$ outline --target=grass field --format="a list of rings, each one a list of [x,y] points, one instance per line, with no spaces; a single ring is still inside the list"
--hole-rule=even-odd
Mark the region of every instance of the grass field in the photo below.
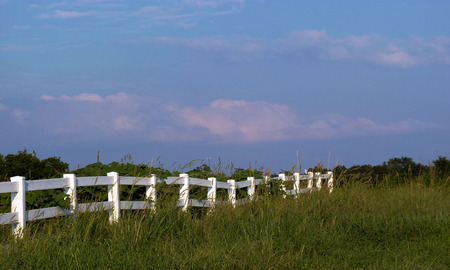
[[[149,211],[123,211],[120,223],[109,225],[107,212],[80,214],[76,219],[62,218],[27,223],[27,233],[23,240],[14,240],[10,235],[10,226],[0,226],[0,269],[30,268],[99,269],[358,269],[449,269],[450,265],[450,201],[448,184],[426,185],[414,179],[403,184],[373,186],[355,182],[340,185],[330,194],[326,191],[306,194],[298,198],[278,196],[261,197],[257,200],[234,208],[230,206],[219,206],[207,214],[196,209],[184,214],[169,201],[159,203],[155,215]]]

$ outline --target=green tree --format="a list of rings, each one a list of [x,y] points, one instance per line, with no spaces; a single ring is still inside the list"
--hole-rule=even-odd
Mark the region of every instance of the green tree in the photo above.
[[[29,153],[25,149],[24,151],[20,151],[16,154],[9,154],[4,157],[0,154],[0,181],[9,181],[12,176],[24,176],[27,180],[42,179],[57,177],[61,177],[64,172],[67,172],[69,165],[66,163],[61,161],[59,157],[52,157],[42,160],[37,157],[35,152]]]
[[[399,158],[393,158],[389,159],[387,163],[385,161],[382,165],[387,167],[387,169],[388,173],[392,174],[405,175],[411,175],[416,176],[420,175],[423,171],[425,171],[427,167],[419,163],[413,162],[412,158],[406,157],[403,157]]]
[[[10,178],[14,176],[22,176],[29,180],[44,179],[62,177],[62,174],[68,171],[68,164],[60,160],[60,158],[52,157],[41,160],[37,157],[35,152],[28,153],[26,149],[24,151],[20,151],[16,154],[0,155],[0,181],[10,181]],[[37,191],[27,192],[26,199],[26,205],[27,209],[33,209],[58,205],[65,207],[67,203],[63,200],[66,195],[60,190],[41,190]],[[10,194],[0,194],[0,213],[3,212],[9,211],[10,207]]]
[[[244,169],[240,168],[236,168],[230,178],[235,180],[238,181],[243,181],[247,180],[247,177],[256,177],[254,178],[259,179],[263,178],[263,172],[260,170]]]
[[[436,173],[438,177],[446,177],[450,176],[450,161],[447,157],[441,156],[439,156],[438,159],[434,160],[433,163],[436,169]]]

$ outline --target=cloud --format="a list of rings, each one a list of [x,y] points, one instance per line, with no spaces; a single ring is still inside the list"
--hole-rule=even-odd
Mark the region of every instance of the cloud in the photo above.
[[[95,16],[100,14],[99,12],[90,10],[90,11],[81,12],[73,10],[69,11],[61,10],[55,10],[50,12],[41,14],[36,18],[45,19],[53,18],[62,19],[68,19],[84,17],[90,17]]]
[[[222,5],[233,4],[243,4],[245,0],[182,0],[181,3],[185,5],[197,7],[202,8],[215,8]]]
[[[26,46],[16,45],[3,45],[2,47],[0,43],[0,53],[1,51],[10,52],[28,52],[37,51],[42,52],[45,48],[45,46],[41,45],[30,45]]]
[[[100,102],[104,102],[104,100],[100,95],[96,94],[83,93],[78,95],[70,97],[71,96],[61,95],[60,97],[56,97],[47,95],[42,95],[40,99],[48,101],[54,100],[63,101],[81,101]],[[117,94],[121,96],[122,93]]]
[[[25,124],[24,123],[29,115],[30,115],[30,112],[22,109],[13,109],[11,113],[12,113],[14,119],[21,124]]]
[[[80,1],[62,2],[46,5],[29,5],[28,10],[37,10],[44,9],[48,11],[39,14],[34,18],[43,19],[63,19],[90,18],[102,19],[127,20],[131,19],[136,20],[141,28],[146,28],[155,25],[168,25],[185,28],[189,28],[197,25],[197,21],[204,17],[219,16],[235,13],[237,4],[242,5],[244,0],[182,0],[162,2],[157,5],[141,6],[130,5],[128,1],[118,0],[114,1],[110,0],[78,0]]]
[[[254,102],[249,102],[241,100],[226,100],[220,99],[212,102],[206,107],[202,108],[186,107],[176,111],[177,115],[190,126],[198,127],[206,129],[210,134],[220,139],[235,141],[251,142],[260,141],[275,141],[288,139],[284,131],[288,130],[295,120],[295,116],[288,106],[277,104],[272,104],[260,101]]]
[[[350,118],[335,114],[326,114],[321,116],[317,119],[309,123],[305,123],[303,127],[302,126],[303,131],[300,136],[304,138],[329,138],[352,137],[396,134],[402,134],[429,129],[440,129],[444,128],[443,126],[435,123],[427,123],[411,119],[390,123],[379,123],[366,117]]]
[[[116,94],[105,96],[93,93],[87,93],[71,96],[62,95],[58,97],[44,95],[32,105],[22,107],[8,105],[8,99],[4,99],[0,105],[1,116],[5,123],[16,123],[21,129],[23,134],[30,134],[62,141],[81,141],[85,142],[103,140],[167,141],[171,142],[194,141],[221,143],[251,143],[304,140],[398,134],[409,133],[432,129],[442,129],[443,127],[434,123],[427,123],[412,119],[387,123],[381,123],[367,117],[349,118],[338,114],[310,115],[301,115],[288,105],[259,101],[224,99],[218,99],[200,107],[185,106],[168,101],[164,101],[148,96],[137,96],[121,92]],[[9,121],[3,119],[9,115]]]
[[[280,46],[279,51],[283,54],[300,53],[300,56],[305,56],[314,57],[326,60],[352,60],[375,63],[392,67],[409,68],[423,64],[434,63],[439,63],[450,64],[450,37],[436,37],[426,40],[420,37],[414,36],[404,39],[397,39],[391,40],[385,37],[378,35],[349,36],[341,38],[337,38],[330,35],[324,31],[310,30],[304,31],[294,31],[286,38],[279,41],[286,46]]]
[[[15,25],[14,24],[13,29],[18,30],[28,30],[33,28],[29,25]]]
[[[293,109],[286,105],[269,103],[260,101],[251,102],[239,100],[220,100],[212,101],[208,106],[201,108],[188,107],[182,108],[172,106],[171,111],[176,113],[187,125],[204,129],[214,138],[224,141],[247,142],[280,141],[303,139],[318,139],[375,135],[383,135],[407,133],[430,128],[434,129],[443,127],[433,123],[426,123],[415,120],[407,120],[385,124],[376,122],[368,118],[348,118],[335,114],[326,114],[309,121],[301,120],[308,118],[296,114]]]
[[[450,64],[450,37],[442,36],[428,39],[412,36],[402,40],[398,39],[392,40],[379,35],[364,35],[358,36],[352,35],[340,38],[334,37],[323,31],[315,30],[292,31],[287,37],[272,40],[268,40],[246,36],[211,38],[212,37],[194,38],[161,36],[156,38],[142,39],[147,41],[160,43],[193,51],[198,52],[200,56],[207,56],[213,59],[218,58],[227,60],[231,62],[246,62],[261,59],[271,60],[279,58],[288,58],[293,61],[301,61],[305,59],[315,59],[325,61],[357,61],[399,68],[410,68],[420,65],[432,63]]]
[[[393,51],[388,53],[382,53],[377,57],[374,60],[386,65],[389,65],[396,66],[404,68],[413,67],[417,65],[418,61],[413,57],[405,52],[398,49],[393,49]]]
[[[265,49],[263,45],[260,41],[249,38],[246,36],[239,36],[232,39],[220,38],[205,38],[201,39],[197,38],[185,38],[177,37],[159,36],[161,37],[152,38],[151,41],[196,51],[203,54],[206,53],[216,58],[218,57],[234,63],[248,62],[258,58],[263,54]]]

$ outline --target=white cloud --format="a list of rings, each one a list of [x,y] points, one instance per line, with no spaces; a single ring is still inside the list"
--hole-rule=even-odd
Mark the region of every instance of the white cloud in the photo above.
[[[227,15],[236,12],[236,4],[242,4],[244,0],[191,0],[187,1],[179,0],[174,3],[170,1],[159,3],[159,5],[152,5],[137,7],[131,7],[127,1],[118,0],[114,1],[92,0],[78,0],[80,1],[63,2],[40,6],[38,5],[29,5],[29,10],[37,10],[43,8],[50,11],[43,12],[35,17],[39,19],[71,19],[87,17],[93,17],[99,19],[114,19],[127,20],[131,18],[136,19],[140,22],[140,28],[146,28],[155,25],[170,25],[185,28],[189,28],[197,25],[197,21],[202,18],[207,17]]]
[[[95,16],[100,14],[100,13],[96,11],[91,11],[93,10],[82,12],[73,10],[69,11],[61,10],[55,10],[50,12],[41,14],[36,18],[45,19],[53,18],[62,19],[67,19],[85,17],[90,17]]]

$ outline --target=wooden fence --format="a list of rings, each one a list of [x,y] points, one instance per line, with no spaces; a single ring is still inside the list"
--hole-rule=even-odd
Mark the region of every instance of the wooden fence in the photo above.
[[[291,176],[280,174],[275,178],[256,179],[249,176],[246,181],[237,182],[231,179],[226,182],[220,182],[213,178],[204,179],[192,178],[187,174],[182,174],[178,177],[169,177],[165,179],[158,179],[154,174],[150,177],[124,177],[115,172],[109,172],[107,176],[87,177],[77,177],[73,174],[64,174],[62,178],[26,181],[24,177],[20,176],[12,177],[10,182],[0,182],[0,193],[11,193],[11,213],[0,214],[0,225],[11,224],[13,234],[17,237],[22,237],[26,227],[26,222],[66,215],[74,215],[79,212],[101,211],[105,210],[109,211],[109,222],[117,222],[120,218],[120,210],[131,209],[155,209],[157,199],[156,184],[161,181],[169,185],[180,185],[178,204],[185,211],[190,207],[212,207],[216,202],[216,193],[218,189],[226,189],[228,193],[228,202],[235,206],[240,200],[237,199],[237,189],[247,188],[247,193],[250,200],[255,198],[257,185],[268,185],[270,180],[276,179],[281,180],[281,188],[285,195],[295,195],[321,189],[325,180],[330,193],[333,188],[333,175],[331,171],[325,174],[309,172],[305,174],[295,173]],[[70,201],[70,205],[68,209],[60,207],[52,207],[30,210],[26,210],[26,191],[49,190],[62,188]],[[108,201],[88,203],[77,203],[77,187],[85,187],[88,186],[107,186]],[[141,186],[146,186],[145,201],[120,201],[120,189],[122,185]],[[189,199],[189,191],[191,186],[200,186],[207,187],[207,200],[202,200]],[[291,189],[287,189],[286,184],[290,180],[293,184]],[[306,181],[305,188],[301,188],[301,181]]]

